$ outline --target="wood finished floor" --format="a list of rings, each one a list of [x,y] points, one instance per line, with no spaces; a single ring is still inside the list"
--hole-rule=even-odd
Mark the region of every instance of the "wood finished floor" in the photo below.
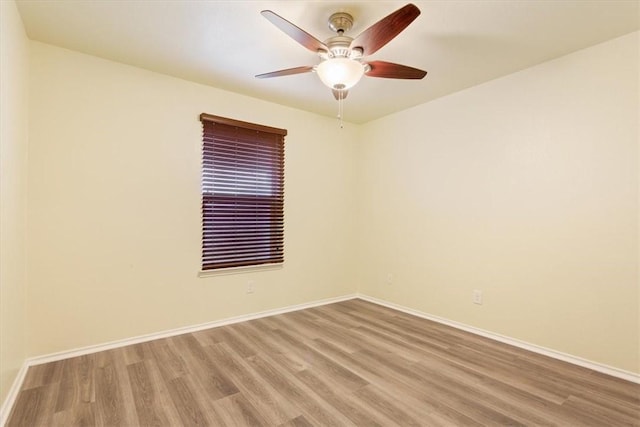
[[[260,426],[332,426],[355,425],[367,426],[514,425],[608,426],[640,425],[640,386],[360,300],[348,301],[168,338],[46,364],[30,367],[7,426],[134,426],[138,425],[177,426]]]

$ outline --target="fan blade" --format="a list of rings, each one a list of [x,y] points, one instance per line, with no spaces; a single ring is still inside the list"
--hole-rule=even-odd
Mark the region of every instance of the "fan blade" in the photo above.
[[[257,78],[267,78],[284,76],[288,75],[299,74],[313,71],[314,66],[302,66],[294,68],[285,69],[267,73],[260,74],[255,76]]]
[[[303,46],[315,53],[319,50],[329,51],[325,44],[290,22],[270,10],[264,10],[260,13],[281,30]]]
[[[401,32],[420,15],[420,10],[414,4],[409,4],[399,9],[376,23],[355,38],[351,44],[351,48],[362,48],[364,56],[371,55],[384,46]]]
[[[335,89],[332,89],[332,92],[336,100],[338,100],[342,99],[342,100],[346,99],[346,98],[348,94],[348,89],[339,90]]]
[[[368,75],[366,76],[383,78],[404,79],[421,79],[426,76],[427,72],[419,69],[403,65],[382,61],[372,61],[367,64],[372,68],[364,74]]]

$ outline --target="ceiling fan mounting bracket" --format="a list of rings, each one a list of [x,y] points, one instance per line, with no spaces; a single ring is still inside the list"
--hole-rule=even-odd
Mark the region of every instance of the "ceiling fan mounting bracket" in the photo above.
[[[347,32],[352,28],[353,24],[353,18],[350,14],[343,12],[338,12],[331,15],[328,21],[328,25],[331,30],[340,34]]]

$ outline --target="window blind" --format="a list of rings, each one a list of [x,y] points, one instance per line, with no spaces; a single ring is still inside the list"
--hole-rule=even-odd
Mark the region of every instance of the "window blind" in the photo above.
[[[202,269],[206,270],[284,262],[284,140],[287,130],[264,126],[206,114],[202,114],[200,118],[203,128],[202,189]]]

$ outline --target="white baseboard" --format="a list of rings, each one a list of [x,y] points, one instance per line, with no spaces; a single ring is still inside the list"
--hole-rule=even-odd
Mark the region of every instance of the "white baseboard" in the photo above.
[[[357,294],[351,294],[343,296],[325,299],[274,309],[243,315],[233,317],[205,323],[168,330],[100,344],[34,357],[27,360],[30,366],[46,363],[117,348],[126,346],[198,331],[212,328],[246,321],[300,310],[347,300],[356,298]]]
[[[0,426],[4,426],[9,416],[24,380],[29,366],[26,360],[22,365],[18,372],[10,389],[5,400],[0,408]]]
[[[536,353],[560,360],[632,382],[640,384],[640,374],[624,370],[551,349],[506,336],[495,333],[427,313],[362,294],[358,294],[358,298],[372,303],[380,305],[436,322],[504,343]]]
[[[0,410],[0,426],[4,426],[24,381],[28,368],[32,366],[117,348],[154,340],[198,331],[241,322],[310,308],[356,298],[357,294],[351,294],[338,297],[330,298],[269,310],[219,320],[205,323],[168,330],[100,344],[34,357],[26,359],[14,381],[10,390]]]

